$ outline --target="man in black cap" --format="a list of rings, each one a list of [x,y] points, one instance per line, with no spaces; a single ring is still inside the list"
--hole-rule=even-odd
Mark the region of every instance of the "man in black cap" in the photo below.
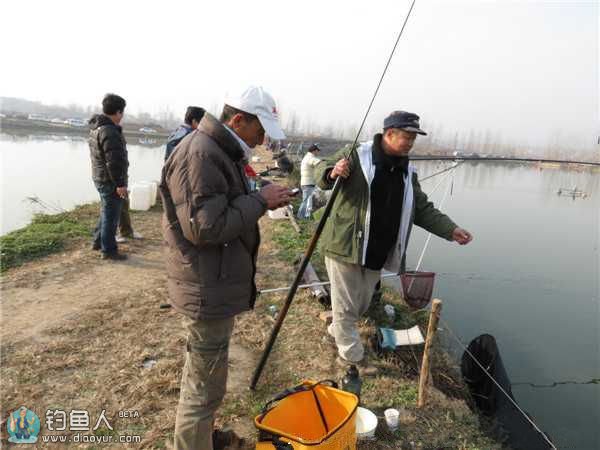
[[[471,234],[458,226],[448,217],[435,208],[421,189],[415,167],[409,164],[408,154],[413,147],[417,134],[427,135],[419,126],[419,116],[405,111],[395,111],[385,119],[383,133],[375,135],[372,141],[361,144],[346,160],[343,150],[334,155],[330,162],[317,165],[317,183],[323,189],[331,189],[337,177],[345,178],[333,205],[331,215],[323,231],[322,243],[326,266],[331,286],[333,321],[326,331],[335,341],[338,351],[338,363],[343,365],[351,363],[366,367],[364,348],[361,342],[357,325],[358,320],[367,310],[382,269],[401,274],[405,269],[406,250],[413,223],[438,236],[463,245],[473,240]]]

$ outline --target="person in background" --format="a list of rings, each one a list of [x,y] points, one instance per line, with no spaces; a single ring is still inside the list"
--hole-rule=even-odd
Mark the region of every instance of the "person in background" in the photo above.
[[[228,370],[228,350],[236,315],[253,308],[257,294],[255,283],[256,264],[260,238],[258,222],[268,209],[272,210],[289,204],[293,194],[285,187],[271,183],[252,193],[243,167],[253,148],[263,142],[265,133],[276,139],[285,137],[278,120],[276,106],[272,97],[260,87],[251,87],[241,95],[226,102],[219,120],[206,112],[195,132],[185,138],[164,164],[160,186],[164,212],[162,226],[166,247],[165,257],[168,279],[169,300],[174,310],[182,314],[187,338],[185,362],[175,423],[174,450],[216,450],[232,444],[234,437],[214,428],[215,415],[225,395]]]
[[[118,233],[115,240],[119,243],[127,242],[130,239],[143,239],[143,236],[138,232],[133,230],[129,210],[130,204],[128,195],[123,201],[120,216],[119,215]]]
[[[315,168],[321,161],[317,156],[320,150],[317,144],[312,144],[303,158],[301,162],[301,178],[302,202],[298,210],[297,217],[300,219],[308,219],[311,217],[313,205],[313,194],[316,188],[316,182],[314,174]]]
[[[88,141],[89,145],[92,169],[92,179],[99,193],[101,202],[101,214],[94,235],[93,250],[102,250],[102,259],[115,260],[123,260],[127,258],[125,254],[119,253],[115,236],[123,202],[127,197],[128,168],[129,164],[126,143],[120,124],[124,115],[126,101],[121,97],[115,94],[106,94],[102,102],[103,114],[95,115],[89,120],[90,132]]]
[[[189,106],[186,111],[183,124],[181,125],[168,137],[165,152],[165,161],[167,160],[175,148],[181,141],[186,136],[197,128],[206,111],[203,108],[195,106]]]

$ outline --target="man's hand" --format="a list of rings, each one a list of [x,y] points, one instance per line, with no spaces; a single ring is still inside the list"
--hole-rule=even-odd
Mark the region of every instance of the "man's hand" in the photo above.
[[[259,194],[263,197],[267,204],[267,208],[271,210],[277,209],[277,208],[288,205],[293,197],[292,193],[288,188],[275,184],[268,184],[260,189]]]
[[[334,181],[339,175],[343,178],[347,178],[350,174],[350,162],[347,158],[343,158],[338,161],[335,165],[332,171],[330,172],[329,177]]]
[[[126,186],[116,187],[116,192],[119,197],[123,199],[127,198],[128,193],[127,192],[127,188]]]
[[[452,240],[460,244],[461,245],[465,245],[472,241],[473,237],[468,231],[459,227],[458,227],[456,228],[455,228],[452,234]]]

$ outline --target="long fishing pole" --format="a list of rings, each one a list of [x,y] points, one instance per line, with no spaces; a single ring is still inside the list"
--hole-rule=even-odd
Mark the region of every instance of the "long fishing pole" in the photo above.
[[[586,161],[554,160],[556,159],[528,158],[506,157],[484,157],[440,156],[435,157],[423,156],[411,156],[411,161],[484,161],[507,162],[530,162],[549,163],[568,164],[572,164],[596,166],[600,166],[600,162]]]
[[[254,390],[257,384],[281,327],[293,300],[298,287],[328,218],[331,212],[333,205],[341,186],[342,181],[342,177],[338,176],[335,181],[330,198],[324,208],[324,212],[304,254],[293,283],[289,290],[284,304],[278,316],[275,324],[257,367],[256,368],[251,381],[250,389]],[[361,133],[367,118],[381,85],[411,13],[415,4],[416,0],[413,0],[391,52],[367,109],[353,143],[346,158],[348,159],[355,150]]]

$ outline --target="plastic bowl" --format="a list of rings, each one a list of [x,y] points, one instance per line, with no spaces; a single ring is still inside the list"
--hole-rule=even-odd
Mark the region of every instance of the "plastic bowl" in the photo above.
[[[375,414],[371,411],[367,409],[362,407],[357,407],[356,424],[356,434],[359,439],[374,439],[375,430],[377,429],[378,420]]]

